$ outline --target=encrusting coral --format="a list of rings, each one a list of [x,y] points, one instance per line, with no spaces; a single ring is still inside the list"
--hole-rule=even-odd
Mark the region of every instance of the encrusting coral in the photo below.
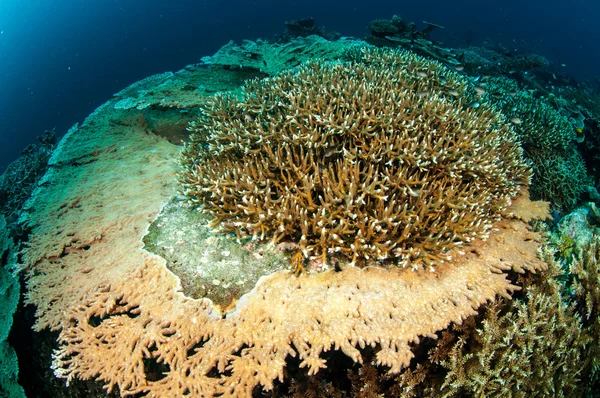
[[[244,99],[218,95],[207,106],[203,117],[192,125],[191,142],[183,149],[181,178],[184,195],[214,217],[214,221],[225,230],[277,243],[287,240],[297,244],[305,256],[319,254],[325,262],[328,254],[341,253],[356,262],[360,259],[394,260],[402,266],[433,268],[436,264],[452,258],[452,250],[476,238],[484,238],[521,187],[529,184],[530,173],[512,126],[488,107],[471,108],[465,79],[439,64],[406,52],[365,50],[361,62],[335,63],[314,62],[270,79],[252,81],[246,85]]]
[[[528,201],[525,187],[529,176],[511,129],[486,108],[472,109],[461,103],[460,92],[469,89],[459,77],[445,72],[442,66],[407,55],[395,63],[379,52],[352,70],[374,80],[355,85],[357,92],[394,75],[372,73],[387,70],[406,78],[407,87],[427,90],[399,92],[371,91],[371,107],[379,110],[392,106],[398,118],[407,117],[397,135],[405,145],[401,161],[392,159],[390,167],[376,159],[394,154],[395,136],[386,137],[369,132],[388,144],[378,147],[365,143],[354,149],[344,140],[359,143],[358,130],[345,137],[342,128],[352,129],[353,112],[342,120],[318,120],[310,111],[305,120],[318,134],[300,134],[302,124],[288,120],[303,146],[284,146],[274,125],[287,123],[278,101],[263,109],[261,99],[252,110],[240,110],[230,98],[218,97],[214,103],[230,104],[221,109],[231,127],[264,120],[264,128],[228,138],[225,134],[213,149],[230,155],[242,143],[247,148],[260,132],[274,144],[266,149],[265,158],[271,160],[289,150],[290,174],[282,173],[287,178],[299,178],[305,160],[321,173],[297,179],[297,217],[316,229],[322,213],[309,213],[301,208],[320,205],[319,193],[324,199],[342,189],[354,197],[331,224],[332,230],[345,223],[369,239],[353,251],[350,236],[341,236],[348,255],[378,257],[376,233],[398,234],[404,241],[388,248],[391,253],[404,247],[416,264],[435,265],[435,272],[396,267],[350,267],[297,276],[281,271],[263,277],[224,315],[210,299],[185,297],[179,278],[167,269],[165,259],[144,249],[143,239],[152,223],[178,189],[175,160],[180,148],[147,131],[142,124],[118,122],[137,119],[139,110],[115,108],[118,98],[104,105],[65,136],[50,160],[48,173],[28,203],[23,219],[31,229],[30,244],[23,254],[27,275],[26,302],[36,306],[36,330],[47,328],[59,331],[59,346],[53,356],[54,374],[68,381],[94,378],[123,395],[141,394],[148,397],[195,396],[225,396],[248,397],[261,388],[271,390],[283,378],[291,357],[311,375],[328,365],[323,353],[334,349],[360,364],[365,346],[373,347],[375,364],[395,373],[410,364],[415,343],[475,314],[478,306],[517,290],[505,272],[539,272],[547,266],[536,257],[541,238],[523,222],[529,205],[547,215],[547,207]],[[306,65],[294,73],[301,77],[312,71],[322,71],[322,83],[312,85],[309,99],[330,93],[326,77],[342,72],[349,64],[317,64]],[[352,95],[337,102],[296,102],[298,106],[343,109],[346,100],[355,107],[368,97]],[[392,113],[366,111],[361,127],[384,126],[396,119]],[[445,262],[445,252],[428,243],[434,236],[449,247],[464,239],[464,254]],[[380,210],[404,224],[394,232],[392,225],[373,224]],[[320,246],[320,229],[316,239],[308,233],[305,249],[330,248],[331,240]],[[349,181],[341,181],[333,172],[346,161],[350,164]],[[400,174],[403,165],[408,169],[397,179],[378,174],[394,166]],[[241,197],[241,204],[249,212],[265,203]],[[428,183],[426,177],[442,175],[442,164],[452,180]],[[428,212],[436,212],[449,227],[443,231]],[[326,176],[339,184],[326,193],[322,179]],[[257,192],[275,184],[271,179],[255,186]],[[274,206],[284,204],[280,197],[263,197]],[[323,186],[323,192],[311,192],[309,181]],[[415,250],[425,250],[433,259],[419,259]],[[409,98],[420,112],[403,107]],[[301,239],[302,229],[287,231],[283,231]],[[186,149],[207,150],[197,141]],[[239,164],[230,173],[239,173],[249,166]],[[338,125],[335,131],[325,131],[325,123]],[[362,211],[367,222],[351,215]],[[418,222],[419,229],[411,230],[408,222]],[[247,188],[254,183],[247,179],[239,182]],[[309,154],[316,146],[322,157]],[[249,233],[263,234],[259,225]],[[287,75],[268,82],[284,82]],[[518,199],[508,206],[521,186]],[[219,167],[228,168],[226,156]],[[260,90],[261,82],[248,85]],[[285,89],[296,93],[296,85]],[[451,129],[446,137],[440,129]],[[325,208],[324,223],[330,218]]]

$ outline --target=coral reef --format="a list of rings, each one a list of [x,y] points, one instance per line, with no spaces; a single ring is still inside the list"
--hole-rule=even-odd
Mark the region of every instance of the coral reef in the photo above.
[[[127,124],[141,124],[146,131],[167,138],[171,143],[180,144],[188,139],[189,133],[187,129],[189,122],[198,117],[198,108],[205,103],[208,96],[218,92],[234,92],[239,91],[239,86],[247,79],[263,76],[260,72],[248,68],[241,71],[232,71],[223,69],[219,66],[189,65],[183,70],[173,73],[169,72],[149,77],[133,84],[115,95],[117,101],[114,105],[115,109],[132,110],[138,111],[135,115],[131,114],[126,120],[117,120],[113,122],[117,127]],[[213,68],[219,70],[216,74]]]
[[[593,91],[566,86],[564,75],[553,76],[543,56],[511,56],[501,48],[452,50],[426,39],[434,24],[422,30],[397,18],[373,23],[372,44],[413,50],[439,64],[402,52],[376,51],[362,41],[345,39],[329,42],[316,36],[293,38],[286,44],[246,41],[240,46],[230,43],[212,57],[178,72],[152,76],[125,89],[74,128],[56,145],[48,133],[0,178],[0,260],[0,290],[4,311],[0,317],[0,395],[20,396],[14,353],[5,340],[20,287],[13,274],[21,248],[25,269],[27,311],[36,311],[38,340],[27,348],[29,357],[46,358],[20,374],[41,378],[53,372],[59,379],[39,381],[34,394],[58,396],[109,396],[337,397],[544,396],[596,396],[600,390],[600,249],[597,166],[600,118]],[[548,203],[529,201],[529,161],[534,169],[532,195],[554,202],[552,231],[536,220],[548,218]],[[321,32],[309,19],[289,23],[290,36]],[[200,198],[208,215],[177,192],[182,178]],[[183,153],[183,171],[177,162],[190,120],[194,137]],[[595,200],[565,216],[562,212],[584,199]],[[222,234],[209,224],[216,214],[216,226],[231,232]],[[294,276],[290,267],[310,271]],[[321,60],[287,70],[315,57]],[[578,151],[582,150],[593,182]]]
[[[0,177],[0,213],[8,220],[10,224],[15,222],[19,212],[26,201],[30,196],[37,183],[47,170],[47,164],[54,149],[56,142],[54,137],[55,133],[52,129],[37,137],[38,145],[32,144],[23,150],[20,157],[15,161],[11,163]]]
[[[534,165],[535,172],[531,189],[533,197],[550,201],[558,207],[567,210],[571,209],[579,203],[583,193],[588,192],[589,182],[586,168],[582,157],[578,151],[573,147],[561,152],[550,152],[540,149],[532,149],[527,152],[527,156],[531,159]]]
[[[554,396],[558,397],[591,396],[591,391],[598,382],[600,346],[598,304],[600,300],[600,235],[596,231],[591,238],[574,244],[574,251],[560,257],[571,264],[567,269],[554,259],[556,253],[546,244],[541,256],[549,266],[548,270],[534,277],[526,277],[522,281],[525,286],[518,299],[504,304],[500,301],[488,307],[484,316],[477,327],[473,327],[474,319],[443,334],[440,344],[431,353],[431,358],[448,370],[442,389],[448,397],[466,392],[476,396]]]
[[[522,143],[525,156],[531,161],[534,172],[531,191],[533,197],[549,201],[557,207],[567,210],[573,209],[590,184],[583,159],[576,147],[576,132],[569,120],[553,107],[548,99],[535,97],[528,91],[521,89],[515,80],[502,77],[489,77],[477,83],[481,94],[480,99],[490,103],[504,114],[512,123]]]
[[[380,38],[385,38],[389,36],[398,37],[404,37],[408,39],[427,38],[425,33],[420,32],[415,23],[406,23],[400,16],[394,15],[391,20],[385,19],[380,19],[374,20],[369,23],[368,29],[373,37]]]
[[[285,22],[285,28],[284,32],[276,36],[277,42],[280,43],[285,43],[290,42],[293,38],[302,37],[307,37],[313,35],[320,36],[327,40],[332,41],[340,39],[341,35],[338,33],[333,31],[329,31],[322,27],[317,26],[315,19],[311,17],[299,19]]]
[[[595,87],[582,85],[557,88],[556,95],[550,94],[549,98],[553,100],[566,116],[577,123],[578,141],[579,143],[578,148],[584,157],[590,175],[593,179],[594,196],[590,195],[590,198],[600,206],[600,198],[597,192],[600,188],[600,144],[600,87],[597,82]]]
[[[10,331],[13,323],[13,315],[16,311],[20,295],[20,285],[18,279],[14,274],[16,266],[18,246],[9,235],[9,230],[5,219],[0,213],[0,304],[2,311],[0,314],[0,396],[14,398],[25,397],[22,387],[18,383],[18,375],[19,371],[17,358],[14,349],[7,340]]]
[[[399,16],[395,15],[390,19],[380,19],[374,20],[369,23],[368,28],[370,35],[365,38],[366,41],[375,45],[384,45],[389,46],[395,43],[405,43],[422,40],[429,40],[429,36],[432,31],[436,29],[444,29],[444,27],[430,22],[422,21],[427,27],[419,30],[414,22],[406,22]]]
[[[599,365],[598,306],[600,295],[599,275],[600,236],[596,233],[592,241],[577,247],[578,254],[571,256],[572,266],[568,269],[555,260],[555,253],[546,242],[539,253],[549,267],[536,275],[524,274],[517,278],[523,289],[509,300],[501,299],[481,307],[479,312],[437,334],[436,339],[427,339],[420,343],[421,349],[411,364],[397,375],[386,374],[367,358],[361,367],[350,369],[344,382],[316,384],[315,380],[298,377],[290,383],[289,392],[277,396],[298,397],[311,393],[326,397],[358,396],[367,398],[384,397],[413,398],[418,397],[506,396],[515,397],[545,396],[562,397],[582,396],[591,397],[597,394]],[[568,286],[564,281],[567,277],[573,279]]]
[[[291,240],[307,256],[317,254],[325,261],[328,254],[341,254],[351,258],[353,265],[359,259],[391,259],[403,266],[431,268],[441,261],[451,259],[453,250],[473,239],[487,237],[489,229],[522,186],[529,183],[530,174],[512,127],[498,114],[485,107],[472,109],[469,98],[461,99],[467,82],[438,64],[404,51],[364,51],[362,63],[312,63],[274,78],[247,84],[245,97],[240,100],[226,96],[216,96],[205,108],[203,117],[191,125],[193,133],[182,153],[183,172],[180,176],[184,195],[214,217],[214,221],[225,230],[277,243]]]
[[[528,204],[537,211],[544,207],[527,201],[525,192],[502,212],[503,221],[490,225],[488,240],[473,239],[464,246],[465,254],[435,266],[436,273],[397,268],[341,266],[341,270],[296,276],[282,271],[263,277],[225,314],[207,297],[192,298],[183,294],[181,280],[168,269],[165,259],[144,249],[144,237],[177,190],[177,158],[180,148],[160,136],[148,132],[135,107],[124,109],[114,107],[123,98],[116,98],[96,110],[80,127],[70,130],[53,153],[43,184],[38,185],[21,219],[31,229],[30,242],[23,254],[27,278],[26,302],[36,306],[36,330],[48,328],[59,332],[59,345],[52,360],[55,374],[71,383],[76,379],[95,379],[123,395],[142,394],[148,397],[181,396],[225,396],[248,397],[261,389],[272,390],[291,361],[311,375],[330,365],[325,356],[334,350],[354,364],[364,362],[362,352],[373,349],[373,361],[385,371],[397,372],[410,363],[417,343],[477,313],[476,308],[500,295],[507,297],[517,288],[506,273],[541,272],[546,265],[536,257],[541,238],[520,219],[526,219]],[[455,105],[457,113],[494,121],[492,112],[463,107],[446,86],[431,89],[431,95]],[[504,155],[517,157],[517,170],[525,171],[514,143],[507,139]],[[499,129],[510,139],[515,135],[505,123],[499,123]],[[476,180],[482,190],[498,181]],[[415,70],[410,76],[417,81],[428,81]],[[437,64],[432,64],[429,77],[438,77]],[[190,74],[174,74],[174,79],[190,79]],[[446,83],[456,82],[452,75]],[[459,83],[455,90],[465,90]]]
[[[584,359],[586,366],[583,370],[589,385],[593,383],[600,384],[598,376],[600,373],[600,231],[597,231],[589,242],[578,248],[577,253],[569,267],[569,271],[573,277],[572,284],[572,290],[575,296],[577,309],[582,319],[587,332],[590,336],[591,343],[586,348]]]
[[[364,42],[351,38],[342,38],[333,42],[319,36],[311,35],[312,36],[290,38],[290,42],[273,44],[263,40],[252,41],[244,40],[240,46],[231,42],[221,48],[217,53],[212,56],[203,57],[202,60],[205,65],[216,65],[232,69],[249,69],[253,71],[259,71],[266,75],[275,75],[312,59],[334,60],[343,56],[345,52],[352,48],[365,46]]]
[[[525,288],[523,298],[509,302],[498,301],[487,309],[479,327],[469,322],[461,328],[450,348],[439,346],[431,355],[435,358],[446,357],[438,362],[448,371],[441,389],[444,397],[461,396],[466,393],[472,396],[551,396],[560,397],[581,396],[581,381],[584,365],[582,355],[590,342],[589,337],[582,328],[581,320],[572,306],[565,304],[555,277],[558,271],[554,265],[554,275],[544,274],[546,282]]]
[[[400,17],[395,15],[391,20],[385,19],[380,19],[372,21],[367,28],[371,32],[365,39],[366,42],[375,46],[380,47],[402,48],[423,56],[433,59],[448,65],[460,68],[461,64],[458,57],[461,53],[443,47],[428,39],[433,30],[443,28],[442,26],[430,22],[422,21],[427,26],[420,31],[414,22],[407,23]]]
[[[524,73],[539,68],[544,68],[548,66],[550,62],[541,55],[531,54],[514,56],[505,52],[482,47],[469,47],[465,49],[455,50],[459,55],[459,59],[463,62],[466,72],[472,74],[480,74],[496,76],[503,75],[505,76]]]

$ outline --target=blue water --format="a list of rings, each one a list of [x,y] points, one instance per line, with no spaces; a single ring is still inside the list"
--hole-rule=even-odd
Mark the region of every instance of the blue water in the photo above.
[[[356,1],[306,0],[302,2],[266,1],[134,0],[0,0],[0,171],[18,156],[20,151],[46,129],[54,128],[61,135],[76,122],[81,122],[88,114],[122,88],[149,75],[170,70],[174,71],[213,53],[230,40],[269,38],[283,30],[283,21],[312,16],[318,24],[347,36],[363,37],[369,22],[377,18],[391,18],[394,14],[418,23],[424,20],[444,25],[445,29],[434,32],[433,38],[455,47],[465,46],[470,36],[474,45],[488,38],[516,51],[537,52],[544,55],[560,69],[581,81],[595,79],[600,73],[600,2],[596,0],[559,1],[555,0],[480,0],[384,1],[372,0]]]

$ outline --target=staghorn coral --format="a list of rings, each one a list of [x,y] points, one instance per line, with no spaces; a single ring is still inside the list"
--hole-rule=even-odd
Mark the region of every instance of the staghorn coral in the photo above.
[[[461,53],[461,59],[467,72],[474,75],[484,74],[485,75],[508,75],[516,73],[523,73],[532,70],[545,68],[549,65],[549,61],[541,55],[533,54],[527,54],[515,56],[508,50],[498,45],[493,48],[477,47],[473,46],[463,49],[454,50]]]
[[[500,110],[509,118],[517,118],[521,121],[516,123],[516,130],[525,148],[533,147],[548,151],[553,150],[564,150],[570,147],[575,139],[576,133],[569,120],[553,107],[548,99],[536,97],[529,91],[521,89],[517,81],[504,77],[488,77],[479,84],[487,90],[482,97]]]
[[[214,217],[214,223],[226,230],[272,242],[291,241],[298,244],[305,255],[318,254],[326,261],[327,254],[340,253],[353,259],[393,259],[403,266],[432,268],[441,261],[451,259],[451,250],[473,239],[487,237],[490,228],[521,187],[529,183],[530,174],[511,126],[498,114],[485,107],[474,109],[463,103],[466,80],[438,64],[406,52],[364,51],[362,63],[311,63],[271,79],[247,83],[242,101],[229,96],[216,96],[205,109],[205,116],[192,125],[191,141],[181,153],[183,194]]]
[[[427,354],[423,353],[417,358],[416,365],[402,370],[400,374],[393,377],[377,372],[362,383],[369,383],[369,389],[384,392],[383,396],[406,397],[446,397],[463,396],[486,397],[516,397],[549,396],[557,397],[590,396],[597,367],[598,347],[597,324],[592,326],[580,312],[586,307],[579,304],[597,301],[597,272],[598,245],[584,248],[585,255],[577,267],[570,270],[584,281],[577,289],[581,297],[579,303],[569,300],[562,281],[565,271],[553,258],[555,254],[546,243],[541,250],[541,256],[549,267],[537,275],[523,274],[518,279],[524,290],[510,300],[501,299],[482,308],[479,313],[451,326],[440,333],[436,344]],[[590,317],[591,323],[598,322],[595,314]]]
[[[557,206],[563,209],[571,209],[578,204],[583,193],[586,192],[590,182],[584,161],[581,155],[574,146],[563,151],[559,151],[543,149],[531,148],[527,151],[527,156],[533,163],[535,171],[531,188],[532,196],[550,201]]]
[[[524,289],[512,301],[500,300],[488,305],[476,316],[470,317],[461,324],[455,324],[441,333],[437,344],[429,353],[429,358],[420,362],[416,372],[408,368],[395,378],[397,384],[390,388],[404,396],[442,397],[465,396],[490,396],[513,397],[548,396],[561,397],[588,396],[598,368],[598,347],[597,316],[591,308],[596,308],[600,291],[597,287],[598,275],[597,259],[599,238],[595,243],[583,248],[581,260],[572,265],[570,272],[575,275],[576,301],[572,300],[564,283],[566,270],[554,259],[555,253],[547,241],[539,252],[549,268],[535,275],[522,275],[519,280]]]
[[[499,314],[502,307],[501,301],[488,309],[482,325],[470,339],[460,338],[453,347],[448,358],[440,363],[449,370],[442,388],[445,397],[458,396],[465,392],[477,396],[514,396],[519,397],[542,396],[571,397],[580,387],[582,366],[580,356],[588,340],[588,336],[582,331],[580,319],[575,315],[572,308],[563,303],[561,294],[546,295],[533,288],[528,290],[525,301],[514,301],[509,307],[507,314]]]
[[[546,241],[539,252],[549,268],[535,275],[523,274],[517,279],[524,289],[509,300],[500,300],[480,308],[479,313],[451,326],[438,334],[438,338],[420,343],[423,347],[411,366],[392,376],[383,372],[367,360],[360,368],[349,371],[348,380],[354,396],[385,397],[425,397],[482,396],[517,397],[544,396],[562,397],[581,396],[597,396],[600,347],[598,309],[600,305],[600,235],[596,232],[592,240],[577,247],[575,255],[569,255],[570,266],[568,270],[554,259],[556,255],[550,241]],[[428,343],[435,346],[427,352]]]
[[[586,361],[589,361],[590,365],[586,370],[586,374],[590,385],[594,382],[598,385],[598,375],[600,371],[600,233],[596,231],[590,241],[583,246],[577,249],[577,253],[572,259],[569,270],[573,278],[572,289],[576,299],[577,307],[578,311],[582,318],[585,326],[588,330],[591,337],[591,343],[587,349],[585,357]]]
[[[180,148],[146,131],[140,124],[118,122],[137,116],[137,109],[115,109],[116,98],[96,110],[78,129],[72,129],[60,143],[49,164],[49,170],[27,206],[27,213],[22,218],[31,229],[30,244],[23,253],[27,278],[26,302],[36,306],[36,330],[48,328],[61,332],[53,360],[54,374],[71,382],[76,379],[97,379],[107,389],[125,395],[141,394],[150,397],[183,396],[225,396],[248,397],[262,388],[270,391],[283,376],[291,358],[310,375],[329,365],[323,353],[334,349],[354,362],[363,362],[362,353],[368,345],[376,349],[375,364],[394,373],[408,364],[413,356],[413,346],[423,338],[475,314],[480,305],[517,289],[506,276],[505,270],[540,272],[545,266],[536,256],[541,236],[529,230],[515,209],[507,208],[504,221],[495,224],[487,241],[474,240],[465,246],[465,254],[438,266],[435,273],[397,269],[345,267],[339,272],[332,271],[295,277],[286,271],[263,277],[226,315],[219,311],[207,297],[189,298],[182,291],[181,280],[167,269],[166,260],[145,250],[143,240],[151,223],[170,201],[176,190],[176,158]]]
[[[524,156],[531,161],[534,174],[532,181],[531,191],[532,197],[550,201],[558,207],[569,209],[576,205],[589,182],[584,161],[575,145],[576,132],[569,119],[552,106],[550,99],[535,97],[531,92],[520,89],[516,81],[503,77],[489,77],[479,84],[479,89],[486,91],[481,98],[503,113],[512,121],[524,149]]]

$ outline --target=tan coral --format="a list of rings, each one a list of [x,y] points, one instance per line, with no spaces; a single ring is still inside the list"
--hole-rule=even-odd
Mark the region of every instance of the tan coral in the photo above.
[[[436,63],[405,52],[380,52],[371,50],[364,53],[362,63],[309,63],[274,78],[248,83],[244,100],[218,95],[205,109],[205,116],[192,125],[191,143],[183,149],[181,178],[184,195],[214,217],[214,224],[243,236],[248,235],[260,240],[296,242],[306,255],[320,255],[325,261],[328,254],[340,253],[352,259],[352,263],[365,259],[392,260],[403,266],[432,268],[441,261],[450,259],[454,249],[471,240],[487,237],[492,223],[498,220],[520,188],[529,184],[530,171],[524,160],[514,131],[501,115],[484,106],[474,109],[469,106],[464,78]]]
[[[337,348],[356,361],[361,361],[360,347],[378,344],[377,362],[396,372],[412,358],[409,344],[474,314],[478,305],[515,290],[501,270],[508,268],[538,270],[545,266],[536,257],[539,236],[529,231],[521,221],[507,220],[497,226],[487,242],[473,242],[473,246],[464,248],[467,254],[438,267],[435,273],[410,271],[406,269],[353,268],[297,277],[281,272],[263,278],[224,319],[208,299],[191,299],[182,294],[179,279],[165,268],[165,260],[144,250],[142,240],[151,222],[174,193],[177,147],[144,131],[141,127],[110,123],[131,115],[127,111],[110,109],[115,101],[97,110],[80,128],[70,131],[51,161],[50,172],[29,205],[28,221],[32,227],[31,244],[24,256],[28,266],[27,302],[37,306],[36,329],[51,328],[60,331],[60,346],[54,357],[55,374],[68,380],[98,378],[110,389],[116,388],[123,394],[147,393],[148,397],[181,396],[210,396],[221,393],[225,396],[248,397],[258,385],[270,390],[275,380],[283,378],[287,355],[297,356],[310,374],[327,365],[319,354]],[[508,265],[504,260],[506,253],[513,253]],[[153,373],[161,367],[165,374]]]
[[[590,360],[597,351],[584,354],[597,346],[589,336],[573,303],[566,303],[564,287],[557,277],[564,277],[564,271],[554,259],[554,254],[545,247],[542,256],[549,267],[534,283],[526,286],[522,299],[507,302],[500,300],[487,308],[480,324],[476,325],[475,319],[470,320],[471,328],[453,328],[456,333],[454,344],[449,344],[453,334],[445,331],[439,345],[432,352],[431,360],[445,367],[447,371],[443,385],[437,389],[435,396],[451,397],[467,395],[472,396],[504,396],[520,397],[543,396],[561,397],[584,396],[585,382]]]

